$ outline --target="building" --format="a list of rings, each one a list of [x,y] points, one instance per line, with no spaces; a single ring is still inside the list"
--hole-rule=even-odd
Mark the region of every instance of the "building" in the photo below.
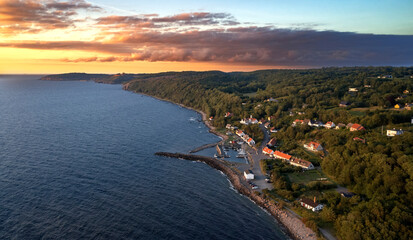
[[[234,116],[233,115],[233,113],[228,112],[225,114],[225,118],[230,117]]]
[[[274,128],[276,127],[272,127],[270,130],[271,133],[276,133],[278,131]]]
[[[267,130],[269,128],[271,123],[270,122],[266,122],[264,125],[264,126]]]
[[[245,118],[240,121],[240,123],[245,125],[254,124],[258,124],[258,120],[256,118],[252,118],[252,116],[249,117],[251,118]]]
[[[272,138],[267,144],[267,146],[272,147],[276,145],[276,138]]]
[[[358,92],[358,89],[356,88],[349,88],[349,92]]]
[[[310,120],[308,119],[301,120],[297,119],[293,121],[292,126],[303,125],[309,124]]]
[[[264,155],[265,154],[268,155],[272,155],[274,151],[268,148],[269,147],[264,147],[262,151]]]
[[[382,75],[377,77],[379,78],[377,79],[392,79],[393,78],[392,75]]]
[[[406,103],[405,105],[405,109],[408,110],[412,110],[413,106],[413,103]]]
[[[250,137],[247,141],[247,143],[251,146],[255,145],[255,141],[251,138]]]
[[[289,161],[292,157],[292,156],[282,152],[278,151],[274,151],[273,156],[276,158],[280,159],[287,160]]]
[[[346,125],[342,123],[340,123],[336,125],[335,129],[339,129],[347,127],[346,126]]]
[[[321,210],[323,207],[323,205],[316,202],[316,199],[315,196],[313,201],[307,198],[304,198],[300,200],[300,205],[308,209],[313,211],[313,212]]]
[[[332,122],[331,121],[327,122],[325,125],[324,123],[324,127],[330,129],[335,127],[336,125]]]
[[[324,124],[322,122],[315,120],[310,120],[308,123],[309,126],[314,127],[322,127]]]
[[[349,192],[340,192],[340,194],[341,196],[346,198],[350,198],[356,195],[355,193]]]
[[[314,141],[307,143],[309,144],[304,144],[304,147],[309,150],[312,151],[322,151],[323,149],[322,145],[316,142],[312,142]]]
[[[390,130],[387,130],[387,136],[393,137],[394,136],[401,135],[405,132],[401,129],[397,130],[398,129],[394,129]]]
[[[314,165],[310,162],[306,160],[296,158],[292,158],[292,159],[289,163],[294,166],[300,167],[306,170],[309,170],[314,169]]]
[[[406,90],[403,91],[403,94],[409,94],[410,92],[410,91],[406,89]]]
[[[397,104],[393,107],[396,109],[400,109],[403,108],[401,104]]]
[[[350,131],[361,131],[366,129],[361,125],[359,124],[354,123],[356,124],[351,124],[350,129]]]
[[[351,104],[350,103],[346,101],[342,101],[341,103],[340,101],[339,107],[347,107]]]
[[[254,175],[252,171],[251,170],[247,170],[245,171],[244,172],[244,176],[246,180],[252,180],[254,179]]]
[[[212,116],[210,116],[209,119],[211,121],[215,118]]]
[[[241,130],[236,130],[236,134],[240,137],[246,136],[245,135],[245,133]]]
[[[278,100],[271,97],[271,98],[265,100],[265,102],[280,102]]]

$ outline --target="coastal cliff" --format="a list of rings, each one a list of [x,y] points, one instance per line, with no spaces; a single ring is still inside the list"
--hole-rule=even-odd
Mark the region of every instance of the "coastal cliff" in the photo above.
[[[306,239],[313,240],[317,239],[316,234],[312,230],[305,226],[305,225],[302,221],[288,213],[272,202],[268,201],[260,195],[257,194],[247,187],[247,184],[244,179],[221,161],[213,158],[203,156],[178,153],[161,152],[157,152],[155,155],[173,158],[177,158],[186,160],[203,162],[211,167],[216,169],[224,173],[228,178],[231,182],[235,189],[240,193],[246,196],[258,205],[266,210],[280,222],[286,229],[289,235],[295,239]]]

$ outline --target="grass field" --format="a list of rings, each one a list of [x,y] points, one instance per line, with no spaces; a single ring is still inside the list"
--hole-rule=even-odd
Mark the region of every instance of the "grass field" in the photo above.
[[[289,179],[292,183],[306,184],[313,181],[316,181],[321,178],[327,178],[327,177],[321,170],[315,169],[314,170],[310,170],[302,172],[296,172],[287,174],[287,175]]]
[[[257,93],[256,92],[253,92],[249,93],[244,93],[243,96],[246,96],[251,98],[255,97]]]

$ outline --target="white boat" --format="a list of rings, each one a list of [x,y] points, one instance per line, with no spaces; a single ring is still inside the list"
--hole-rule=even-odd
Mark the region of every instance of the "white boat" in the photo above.
[[[238,158],[242,158],[246,157],[246,151],[245,153],[244,149],[241,148],[238,152],[237,157]]]

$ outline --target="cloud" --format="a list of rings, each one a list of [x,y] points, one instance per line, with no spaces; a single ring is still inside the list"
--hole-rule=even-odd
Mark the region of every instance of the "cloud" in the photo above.
[[[23,33],[35,33],[55,29],[67,28],[73,26],[76,21],[73,18],[79,10],[84,10],[93,11],[100,10],[100,7],[95,6],[86,2],[83,0],[71,0],[62,2],[55,0],[40,1],[30,0],[0,0],[0,34],[5,35],[13,35]]]
[[[94,41],[17,41],[0,43],[0,47],[5,47],[47,50],[77,50],[89,52],[90,56],[73,59],[61,59],[66,62],[126,62],[137,61],[212,62],[227,64],[239,64],[263,66],[311,66],[315,67],[326,66],[383,65],[413,65],[413,35],[385,35],[363,34],[349,32],[321,31],[311,30],[308,26],[289,29],[281,29],[274,26],[254,26],[250,24],[241,24],[229,13],[190,12],[167,16],[153,14],[126,16],[103,16],[86,23],[87,27],[92,28]],[[53,0],[47,1],[0,1],[0,23],[5,24],[6,31],[27,32],[44,31],[50,29],[71,27],[76,22],[73,18],[79,10],[94,11],[100,9],[82,0],[62,1]]]

